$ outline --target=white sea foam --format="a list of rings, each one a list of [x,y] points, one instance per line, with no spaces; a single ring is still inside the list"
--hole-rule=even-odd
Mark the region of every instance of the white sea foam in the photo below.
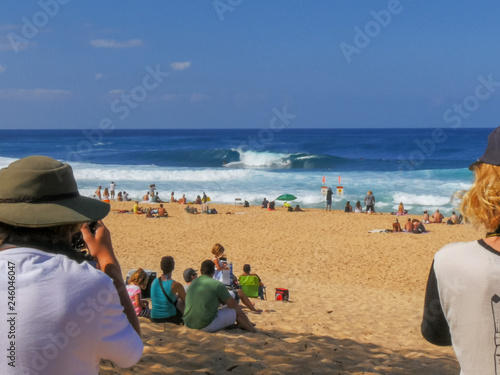
[[[420,195],[409,193],[398,192],[393,195],[393,202],[396,203],[402,202],[406,206],[407,204],[411,205],[415,205],[431,207],[442,206],[446,205],[450,203],[451,196],[441,195],[426,194]]]
[[[231,162],[226,164],[225,167],[229,168],[233,167],[240,168],[287,168],[291,165],[289,158],[290,154],[279,153],[265,152],[249,151],[245,151],[241,149],[231,149],[239,153],[239,161]]]

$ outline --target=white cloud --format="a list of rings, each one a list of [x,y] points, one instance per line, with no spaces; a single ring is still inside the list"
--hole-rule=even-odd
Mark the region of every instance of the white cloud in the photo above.
[[[99,48],[132,48],[139,47],[143,45],[143,41],[139,39],[133,39],[126,41],[118,41],[111,39],[96,39],[89,42],[91,46]]]
[[[6,67],[1,65],[0,66],[0,73],[3,73],[6,69]]]
[[[36,101],[41,100],[45,101],[56,100],[68,99],[72,96],[71,92],[66,90],[50,89],[46,89],[36,88],[34,89],[0,89],[0,99],[7,100],[32,101]]]
[[[99,80],[103,78],[104,76],[104,74],[100,73],[96,73],[98,74],[95,74],[94,78],[97,80]]]
[[[172,70],[184,70],[190,67],[191,63],[192,62],[173,62],[175,63],[171,63],[170,66]]]

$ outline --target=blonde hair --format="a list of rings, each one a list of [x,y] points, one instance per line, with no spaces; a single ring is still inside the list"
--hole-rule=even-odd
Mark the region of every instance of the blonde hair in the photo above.
[[[220,254],[224,253],[225,249],[224,248],[221,244],[216,243],[213,247],[211,253],[216,256],[220,253]]]
[[[489,232],[494,231],[500,226],[500,167],[482,163],[475,168],[475,180],[469,191],[465,194],[461,201],[460,210],[466,220],[472,224],[476,228],[484,227]]]
[[[128,284],[133,284],[138,286],[142,289],[145,289],[147,285],[148,281],[148,275],[142,268],[138,268],[130,278]]]

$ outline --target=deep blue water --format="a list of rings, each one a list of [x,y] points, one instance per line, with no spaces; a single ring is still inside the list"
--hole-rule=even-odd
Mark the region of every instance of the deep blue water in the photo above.
[[[378,210],[391,212],[401,200],[417,214],[422,209],[440,208],[451,211],[456,203],[450,200],[453,192],[470,187],[471,173],[466,167],[483,153],[491,129],[268,129],[169,130],[116,130],[106,133],[96,130],[0,130],[0,166],[4,167],[14,159],[34,154],[47,155],[73,164],[81,192],[90,196],[97,185],[107,186],[113,179],[120,189],[127,190],[132,196],[141,197],[152,182],[166,198],[172,190],[191,199],[206,190],[215,202],[233,202],[237,196],[256,204],[265,196],[270,200],[283,193],[293,193],[301,205],[308,207],[322,207],[323,201],[320,191],[324,175],[328,186],[336,187],[340,183],[344,188],[344,195],[337,197],[337,208],[343,207],[346,200],[362,200],[368,189],[375,192]]]

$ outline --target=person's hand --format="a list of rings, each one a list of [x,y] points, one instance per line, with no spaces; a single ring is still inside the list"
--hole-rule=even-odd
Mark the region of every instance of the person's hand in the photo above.
[[[110,232],[101,220],[96,225],[94,235],[90,230],[88,224],[84,224],[81,229],[82,235],[90,253],[97,261],[101,270],[103,270],[106,265],[110,263],[117,263],[113,250]]]

